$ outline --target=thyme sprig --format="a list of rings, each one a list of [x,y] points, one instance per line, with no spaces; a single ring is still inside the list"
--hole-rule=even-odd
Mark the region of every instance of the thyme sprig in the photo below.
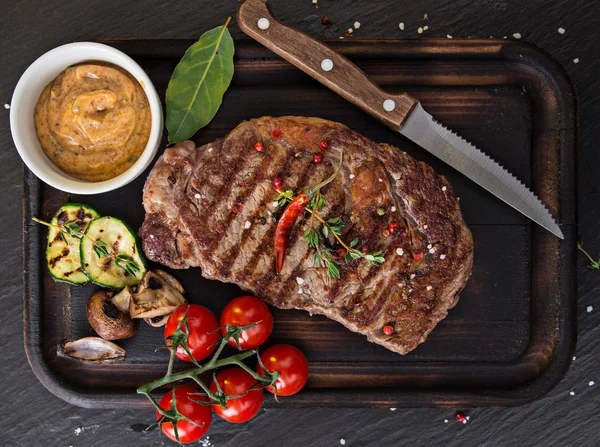
[[[583,247],[583,239],[582,239],[578,242],[577,247],[579,251],[580,251],[588,258],[589,262],[588,267],[591,268],[596,269],[600,269],[600,258],[599,256],[598,260],[594,260],[591,256]]]
[[[209,361],[202,366],[193,356],[187,342],[189,331],[187,311],[173,334],[166,338],[166,344],[170,351],[170,357],[165,376],[138,388],[137,393],[146,396],[161,416],[158,422],[159,426],[166,422],[173,425],[176,439],[180,441],[179,435],[176,429],[178,421],[183,420],[197,424],[177,411],[176,401],[175,386],[172,392],[172,403],[169,409],[163,409],[152,395],[152,391],[163,386],[177,383],[184,380],[191,380],[202,390],[197,396],[203,396],[206,400],[195,400],[198,404],[205,405],[217,404],[227,408],[227,401],[233,399],[241,397],[244,395],[226,395],[219,385],[213,373],[213,379],[216,385],[217,391],[213,392],[200,378],[203,373],[227,366],[234,365],[240,367],[256,380],[259,387],[250,387],[251,390],[262,389],[268,386],[277,387],[276,383],[280,372],[269,372],[264,366],[256,349],[245,351],[226,358],[219,358],[229,339],[233,337],[239,347],[239,337],[242,331],[252,328],[257,322],[241,327],[230,325],[224,326],[227,332],[220,337],[217,348]],[[182,347],[191,359],[195,367],[181,372],[174,373],[173,368],[175,357],[178,347]],[[265,375],[258,373],[247,366],[243,361],[255,355]],[[218,328],[219,333],[222,328]]]
[[[344,262],[348,263],[355,259],[364,259],[373,266],[378,266],[385,261],[381,250],[365,253],[355,247],[359,244],[359,238],[355,238],[348,245],[342,238],[344,223],[341,217],[336,217],[325,219],[319,213],[325,205],[330,205],[329,200],[319,190],[308,204],[305,210],[311,214],[310,227],[305,231],[304,236],[309,247],[315,250],[312,257],[313,266],[327,269],[328,278],[340,278],[340,265],[335,258],[335,250],[325,244],[331,234],[345,250],[343,257]],[[277,190],[278,194],[275,199],[280,207],[284,207],[296,197],[292,190]],[[320,229],[313,223],[316,218],[322,225]]]

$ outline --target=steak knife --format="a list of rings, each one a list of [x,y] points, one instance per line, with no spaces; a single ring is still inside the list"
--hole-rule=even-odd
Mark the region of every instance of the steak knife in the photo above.
[[[276,20],[269,8],[266,0],[246,0],[238,9],[238,25],[242,31],[389,127],[403,135],[430,152],[526,216],[561,239],[565,237],[547,209],[531,190],[495,161],[470,143],[438,122],[424,110],[418,100],[405,93],[393,94],[384,91],[374,83],[355,65],[339,53],[313,38]]]

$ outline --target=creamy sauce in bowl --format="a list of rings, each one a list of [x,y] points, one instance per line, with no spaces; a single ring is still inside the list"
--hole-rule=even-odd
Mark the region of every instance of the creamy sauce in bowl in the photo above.
[[[42,148],[51,161],[67,174],[84,181],[97,182],[113,178],[124,172],[135,163],[146,147],[151,129],[151,113],[147,97],[142,87],[132,75],[117,66],[101,63],[85,63],[67,68],[43,90],[35,108],[35,122],[36,132]]]

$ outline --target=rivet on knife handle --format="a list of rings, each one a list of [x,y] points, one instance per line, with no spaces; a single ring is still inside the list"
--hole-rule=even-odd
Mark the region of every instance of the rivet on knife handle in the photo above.
[[[389,94],[375,84],[355,65],[332,49],[300,31],[288,27],[274,18],[265,0],[247,0],[238,10],[238,25],[241,30],[331,89],[396,131],[401,127],[407,117],[418,101],[406,94]]]

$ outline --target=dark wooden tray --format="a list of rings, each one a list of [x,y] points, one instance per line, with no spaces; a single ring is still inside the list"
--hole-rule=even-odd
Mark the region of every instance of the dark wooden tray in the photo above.
[[[219,112],[211,124],[196,135],[196,142],[207,142],[224,135],[244,119],[266,115],[313,115],[344,123],[377,141],[398,145],[448,177],[461,199],[462,210],[476,242],[474,272],[456,308],[438,325],[425,344],[406,356],[398,356],[325,318],[298,311],[274,310],[275,328],[270,342],[288,342],[298,346],[306,353],[311,365],[311,377],[304,392],[276,403],[268,398],[265,405],[304,407],[499,406],[518,405],[542,396],[562,378],[570,362],[576,339],[576,278],[575,274],[576,206],[575,174],[576,114],[574,91],[561,68],[535,48],[515,41],[474,40],[348,41],[328,42],[356,63],[386,90],[407,91],[422,102],[428,111],[494,157],[534,189],[559,220],[566,239],[561,242],[423,150],[396,134],[256,43],[245,41],[236,42],[236,73]],[[143,222],[142,189],[145,175],[120,190],[96,196],[69,196],[42,183],[26,169],[24,195],[24,302],[25,345],[30,364],[41,382],[58,397],[80,406],[102,408],[148,407],[148,401],[134,392],[139,385],[164,375],[168,353],[154,350],[161,345],[162,331],[143,325],[134,338],[119,343],[128,351],[125,361],[100,364],[79,362],[56,354],[62,341],[92,334],[85,315],[85,302],[96,286],[72,287],[51,281],[44,262],[45,229],[30,222],[33,215],[48,219],[62,203],[70,199],[91,204],[101,213],[126,219],[134,228]],[[110,41],[112,45],[128,53],[146,69],[162,97],[173,68],[192,41]],[[238,287],[202,279],[199,269],[173,272],[185,287],[189,301],[206,305],[218,314],[230,299],[240,294]]]

